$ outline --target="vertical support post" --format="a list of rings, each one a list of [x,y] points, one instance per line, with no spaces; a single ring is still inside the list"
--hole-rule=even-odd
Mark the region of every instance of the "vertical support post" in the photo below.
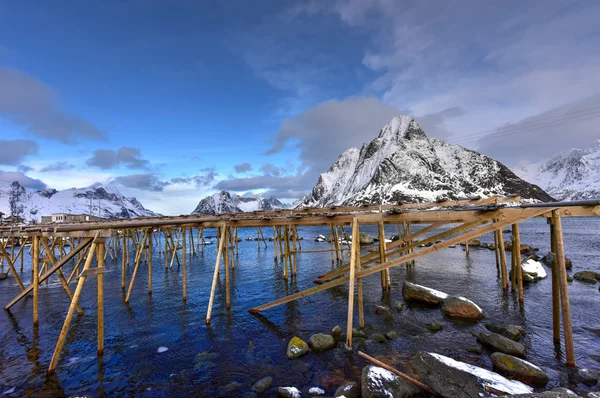
[[[497,272],[497,277],[500,277],[500,270],[499,251],[499,247],[498,249],[499,244],[498,242],[499,238],[498,235],[499,231],[497,230],[495,231],[494,232],[494,245],[495,257]]]
[[[34,327],[38,327],[39,322],[38,312],[39,308],[38,306],[39,292],[39,237],[34,235],[32,244],[33,246],[32,262],[33,276],[33,323]]]
[[[97,335],[98,348],[97,352],[98,356],[102,356],[104,353],[104,275],[101,271],[97,276],[97,305],[98,337]],[[104,270],[104,254],[105,248],[104,238],[97,244],[97,268]]]
[[[186,229],[184,226],[181,230],[182,238],[182,253],[183,261],[182,280],[183,288],[182,286],[183,292],[183,302],[186,302],[187,298],[187,253],[186,240],[187,242],[186,235]]]
[[[362,278],[357,278],[358,301],[359,313],[359,324],[361,329],[365,327],[364,318],[363,290]],[[356,272],[361,272],[361,265],[360,244],[355,244],[357,245],[353,245],[352,250],[354,251],[355,259],[355,264]],[[358,221],[356,221],[357,227],[357,231],[359,231]]]
[[[517,267],[516,269],[517,275],[518,291],[519,301],[522,305],[524,302],[523,282],[522,273],[521,259],[520,248],[520,239],[519,224],[515,223],[513,226],[513,231],[515,238],[515,242],[512,243],[516,246],[516,251]]]
[[[516,289],[516,272],[518,260],[520,259],[520,246],[518,249],[515,243],[515,229],[513,223],[512,230],[512,248],[511,252],[512,256],[511,261],[511,269],[510,273],[511,283],[511,292],[514,292]]]
[[[149,237],[148,250],[149,254],[148,265],[148,294],[151,295],[152,293],[152,278],[153,256],[153,228],[150,228],[149,233],[148,231]]]
[[[331,261],[332,265],[336,263],[335,262],[334,257],[335,259],[334,250],[335,246],[334,239],[333,225],[331,224],[329,224],[330,234],[330,245]]]
[[[499,239],[498,240],[498,244],[500,260],[502,283],[503,291],[508,291],[508,275],[507,268],[506,255],[503,236],[502,235],[502,229],[497,230]]]
[[[550,225],[551,251],[554,255],[554,260],[552,264],[552,302],[553,324],[553,340],[554,344],[559,345],[560,343],[560,297],[559,278],[557,250],[556,232],[551,218],[547,218]]]
[[[214,301],[214,296],[218,278],[220,261],[221,261],[221,255],[225,239],[225,226],[221,226],[221,234],[219,242],[219,246],[217,251],[217,255],[213,277],[211,291],[207,313],[206,320],[206,324],[209,325],[210,323],[213,303]]]
[[[273,226],[273,230],[274,238],[273,242],[274,248],[273,252],[274,254],[274,260],[276,263],[278,255],[277,253],[278,251],[277,249],[279,238],[277,231],[275,226]]]
[[[379,251],[379,260],[382,265],[385,261],[385,253],[386,249],[385,242],[384,226],[383,221],[379,221],[378,226]],[[387,289],[387,281],[386,274],[385,270],[381,270],[381,284],[382,290]]]
[[[224,227],[225,233],[225,243],[224,241],[225,249],[224,247],[225,255],[225,268],[226,290],[226,309],[229,310],[230,308],[230,282],[229,257],[229,238],[231,233],[231,229],[228,225]],[[259,241],[259,249],[260,247],[260,239]]]
[[[468,239],[465,243],[465,246],[466,256],[469,256],[469,241]]]
[[[292,225],[291,227],[293,235],[293,270],[292,275],[295,277],[297,273],[297,230],[295,225]]]
[[[346,347],[352,347],[352,335],[353,317],[354,295],[355,274],[356,258],[356,251],[355,247],[358,241],[358,225],[356,217],[354,217],[352,223],[352,231],[353,243],[352,241],[353,248],[351,252],[349,283],[348,302],[347,336]]]
[[[127,245],[126,238],[126,230],[124,229],[122,233],[122,244],[121,253],[122,257],[121,266],[122,266],[121,273],[121,286],[122,290],[125,290],[126,264],[126,249]]]
[[[567,366],[571,367],[575,367],[575,361],[571,319],[569,298],[565,263],[564,246],[561,221],[558,210],[552,210],[552,219],[555,230],[556,246],[556,255],[558,266],[559,284],[561,295],[561,301],[565,346]]]

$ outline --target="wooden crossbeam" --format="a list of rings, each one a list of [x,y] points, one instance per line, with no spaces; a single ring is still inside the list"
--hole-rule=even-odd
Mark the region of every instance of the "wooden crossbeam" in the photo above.
[[[556,209],[538,208],[520,211],[518,216],[503,219],[462,234],[412,253],[396,258],[385,263],[376,265],[362,270],[355,274],[355,278],[362,278],[400,264],[446,248],[451,245],[460,243],[468,239],[473,239],[515,223],[546,213]],[[345,276],[300,292],[248,310],[251,313],[257,313],[307,296],[349,282],[349,277]]]
[[[45,274],[40,277],[39,282],[40,283],[47,279],[50,276],[69,261],[74,258],[76,254],[83,250],[92,242],[93,238],[84,238],[79,244],[49,270]],[[19,301],[33,290],[33,284],[25,289],[5,306],[4,305],[4,309],[7,310]]]

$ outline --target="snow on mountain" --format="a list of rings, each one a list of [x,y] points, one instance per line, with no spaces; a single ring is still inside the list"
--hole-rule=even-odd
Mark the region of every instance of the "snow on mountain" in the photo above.
[[[512,170],[523,179],[537,184],[557,200],[580,200],[596,198],[600,198],[600,139],[595,145],[585,149],[572,149],[554,156],[550,160],[536,163],[522,162],[516,165]]]
[[[148,216],[157,216],[158,214],[144,208],[142,204],[134,197],[128,198],[121,194],[115,186],[98,184],[83,188],[73,188],[59,191],[47,188],[35,191],[26,191],[18,200],[18,205],[23,208],[22,216],[26,222],[33,221],[40,222],[42,215],[47,216],[53,213],[90,214],[90,198],[91,200],[91,213],[97,216],[100,212],[100,217],[109,219],[143,217]],[[0,210],[10,216],[10,199],[12,187],[10,183],[0,182]]]
[[[232,213],[270,210],[286,208],[287,206],[274,197],[264,198],[259,195],[253,194],[241,196],[236,194],[232,194],[228,191],[222,190],[220,192],[202,199],[191,214],[209,214]]]
[[[400,116],[395,118],[380,131],[379,136],[359,149],[352,148],[344,152],[331,167],[328,172],[321,174],[317,183],[311,192],[303,199],[298,207],[322,207],[343,205],[383,204],[390,203],[435,201],[440,198],[457,199],[480,196],[520,194],[522,198],[543,201],[552,201],[551,197],[538,187],[522,180],[502,164],[488,157],[471,150],[436,139],[430,139],[414,119],[408,116]]]

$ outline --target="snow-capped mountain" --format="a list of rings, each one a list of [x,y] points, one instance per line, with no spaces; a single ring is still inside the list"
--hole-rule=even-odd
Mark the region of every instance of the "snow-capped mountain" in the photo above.
[[[480,196],[520,194],[523,199],[532,199],[542,201],[552,201],[551,197],[538,187],[522,180],[506,167],[493,159],[468,149],[439,140],[428,138],[423,130],[413,118],[408,116],[400,116],[395,118],[380,131],[379,136],[359,149],[351,148],[344,152],[331,167],[328,172],[321,174],[315,187],[301,202],[300,207],[322,207],[343,205],[383,204],[390,203],[435,201],[440,198],[457,199]]]
[[[272,210],[277,209],[286,208],[287,206],[274,197],[267,198],[254,194],[241,196],[236,194],[232,194],[228,191],[222,190],[220,192],[202,199],[191,214],[208,214],[231,213]]]
[[[106,186],[97,184],[84,188],[74,188],[58,191],[54,189],[45,189],[34,191],[26,191],[19,185],[16,190],[10,183],[0,182],[0,210],[10,216],[11,196],[16,199],[16,204],[22,211],[21,216],[26,222],[35,221],[40,222],[42,215],[47,216],[53,213],[84,214],[89,214],[91,205],[91,214],[109,219],[142,217],[147,216],[157,216],[158,214],[144,208],[142,204],[134,197],[128,198],[121,194],[117,188],[110,185]],[[14,194],[20,190],[21,194]]]
[[[512,170],[522,178],[533,183],[537,184],[557,200],[579,200],[600,198],[600,139],[595,145],[586,149],[572,149],[554,156],[550,160],[537,163],[520,162]]]

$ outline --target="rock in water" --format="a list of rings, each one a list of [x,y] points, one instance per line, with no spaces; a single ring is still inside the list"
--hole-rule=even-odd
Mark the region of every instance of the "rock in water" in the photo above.
[[[313,396],[317,396],[324,395],[326,391],[318,387],[311,387],[309,390],[309,394]]]
[[[4,280],[8,278],[8,273],[0,272],[0,280]]]
[[[487,334],[481,331],[477,337],[477,338],[483,345],[495,351],[498,351],[507,354],[516,356],[524,359],[526,349],[524,345],[518,342],[516,342],[496,333],[491,333]]]
[[[585,369],[579,369],[577,373],[576,374],[576,379],[581,382],[589,386],[595,386],[598,382],[599,377],[600,379],[600,372],[595,370]]]
[[[295,336],[288,342],[287,352],[286,354],[288,359],[294,359],[299,357],[308,353],[308,347],[307,343],[302,340],[299,337]]]
[[[336,343],[334,338],[332,335],[319,333],[311,336],[309,342],[310,345],[314,351],[319,352],[327,350],[335,347]]]
[[[273,379],[272,377],[268,376],[259,380],[252,386],[251,390],[258,393],[261,393],[265,391],[272,385]]]
[[[335,338],[340,337],[343,332],[342,328],[338,325],[334,327],[331,332],[331,335]]]
[[[405,281],[403,287],[403,295],[406,300],[418,302],[426,304],[435,305],[440,305],[448,296],[447,294],[427,287],[415,284]]]
[[[361,390],[359,386],[356,382],[351,382],[338,387],[333,397],[357,398],[361,398]]]
[[[554,253],[550,251],[545,255],[547,256],[542,257],[541,261],[543,261],[547,266],[552,267],[554,261],[556,257]],[[567,270],[572,268],[572,261],[568,258],[565,257],[565,267]]]
[[[581,271],[577,272],[573,275],[574,279],[584,282],[591,283],[596,283],[597,279],[600,279],[600,274],[596,273],[595,272],[586,270],[587,271]]]
[[[534,387],[543,387],[548,383],[549,379],[545,372],[537,366],[531,363],[507,354],[496,352],[491,355],[491,360],[494,366],[499,372],[512,378],[523,382]]]
[[[471,301],[463,297],[453,297],[448,297],[443,301],[442,308],[442,312],[447,316],[451,318],[469,320],[475,320],[480,319],[483,315],[481,308]]]
[[[278,389],[278,393],[279,397],[286,398],[301,398],[301,392],[295,387],[279,387]]]
[[[489,323],[485,323],[485,327],[492,332],[500,334],[514,341],[519,341],[522,336],[526,334],[525,330],[522,327],[514,325],[501,325]]]
[[[547,277],[547,274],[541,263],[532,259],[530,259],[521,264],[523,276],[527,275],[531,277],[535,281],[542,279]]]
[[[168,348],[166,347],[161,346],[161,348],[160,346],[157,350],[157,353],[162,353],[168,351]]]
[[[374,237],[371,235],[365,232],[360,232],[359,235],[359,240],[360,244],[372,244],[374,241]]]
[[[508,394],[525,394],[533,392],[532,388],[518,381],[512,381],[494,372],[458,361],[435,353],[420,352],[412,361],[413,367],[420,377],[421,381],[443,397],[462,398],[478,398],[492,395],[485,389],[486,385]]]
[[[363,367],[361,385],[362,398],[386,398],[391,397],[398,398],[425,397],[426,393],[418,387],[411,383],[399,377],[393,373],[383,368],[371,365]]]

